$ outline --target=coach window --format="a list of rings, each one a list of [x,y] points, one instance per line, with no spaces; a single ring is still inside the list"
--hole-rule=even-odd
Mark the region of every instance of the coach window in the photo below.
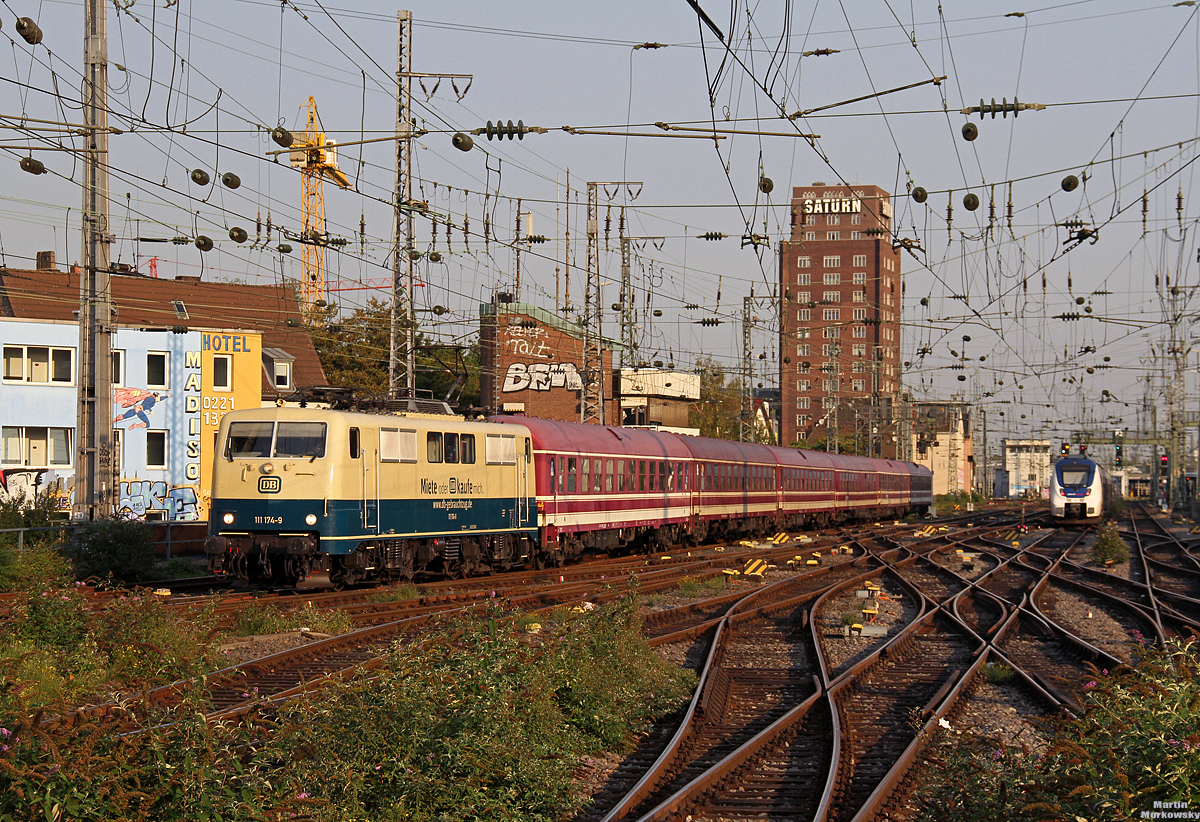
[[[349,430],[349,454],[351,459],[359,459],[361,454],[360,449],[360,429],[352,426]]]
[[[561,456],[557,458],[558,468],[558,480],[557,489],[559,493],[563,493],[565,486],[565,458]]]
[[[525,453],[526,464],[532,464],[532,451],[531,442],[528,437],[524,439]]]
[[[638,468],[638,474],[637,489],[640,493],[646,490],[646,482],[645,478],[646,470],[646,464],[645,460],[637,460]]]
[[[577,462],[576,458],[567,458],[567,493],[574,493],[576,488],[576,482]]]
[[[613,473],[614,475],[614,460],[608,459],[605,463],[605,470],[604,489],[605,493],[612,493],[614,490]]]
[[[590,490],[590,484],[591,462],[589,458],[583,458],[582,463],[580,491],[587,494]]]
[[[445,433],[444,438],[443,450],[444,452],[444,461],[447,463],[457,463],[459,460],[459,438],[458,434],[452,433]]]
[[[462,434],[460,438],[459,447],[459,461],[464,464],[474,464],[476,460],[475,439],[475,435],[471,434]]]
[[[427,461],[430,463],[441,463],[443,460],[443,441],[442,434],[438,432],[427,432]]]

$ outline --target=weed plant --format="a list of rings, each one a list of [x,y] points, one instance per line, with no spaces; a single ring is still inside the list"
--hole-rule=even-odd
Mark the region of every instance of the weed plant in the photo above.
[[[699,598],[713,596],[723,591],[725,587],[725,575],[716,575],[702,579],[691,577],[685,577],[679,584],[680,595],[691,598]]]
[[[1049,748],[1040,756],[962,728],[938,728],[928,749],[924,783],[914,794],[921,802],[917,822],[1016,820],[1133,820],[1154,809],[1154,802],[1183,802],[1195,809],[1200,801],[1200,674],[1200,645],[1173,642],[1164,650],[1143,648],[1134,667],[1111,672],[1097,670],[1084,686],[1086,714],[1078,720],[1055,719]]]
[[[1098,537],[1092,548],[1092,559],[1094,563],[1103,565],[1108,563],[1123,564],[1128,561],[1128,547],[1119,535],[1117,524],[1113,521],[1106,521],[1101,524]]]
[[[372,594],[368,599],[373,602],[397,602],[413,600],[420,598],[422,594],[420,589],[415,583],[400,583],[382,588]]]
[[[38,724],[39,714],[0,713],[0,820],[69,819],[242,820],[286,819],[432,822],[449,819],[559,821],[581,805],[571,780],[580,756],[604,750],[628,750],[635,735],[655,719],[678,708],[694,686],[694,673],[667,666],[641,639],[634,594],[613,604],[540,617],[546,626],[539,635],[524,635],[492,604],[417,643],[393,647],[384,668],[287,705],[270,721],[254,717],[233,728],[203,722],[203,705],[193,699],[168,717],[139,718],[149,733],[121,734],[120,716],[55,731]]]
[[[320,633],[339,634],[348,632],[354,627],[349,615],[341,611],[318,609],[309,604],[299,609],[286,609],[263,603],[252,602],[236,610],[228,633],[233,636],[256,636],[303,629]]]

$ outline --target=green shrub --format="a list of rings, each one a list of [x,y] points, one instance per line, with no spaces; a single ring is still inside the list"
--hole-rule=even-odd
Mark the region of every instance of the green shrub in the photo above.
[[[1008,665],[1001,663],[988,662],[984,668],[984,675],[988,682],[995,684],[1001,684],[1008,681],[1013,677],[1014,673],[1013,669]]]
[[[842,625],[852,625],[861,623],[862,619],[862,615],[861,612],[846,611],[841,616]]]
[[[129,583],[143,582],[152,578],[155,557],[149,525],[138,521],[119,519],[90,521],[81,528],[67,550],[68,555],[74,563],[76,576],[82,580],[91,577],[110,578]]]
[[[421,597],[422,593],[419,587],[412,583],[400,583],[382,588],[371,594],[368,601],[375,602],[399,602],[417,599]]]
[[[1116,523],[1111,521],[1107,521],[1101,524],[1098,537],[1092,548],[1092,560],[1098,564],[1108,564],[1110,561],[1117,564],[1122,564],[1128,561],[1128,547],[1120,537]]]

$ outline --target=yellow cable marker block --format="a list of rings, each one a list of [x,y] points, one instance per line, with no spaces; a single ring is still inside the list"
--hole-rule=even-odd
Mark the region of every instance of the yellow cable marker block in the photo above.
[[[855,623],[850,626],[851,634],[857,632],[860,636],[863,628],[863,625],[859,623]]]
[[[811,566],[817,566],[820,564],[818,560],[810,559],[806,561],[806,565]]]
[[[736,569],[725,569],[721,572],[726,576],[731,577],[740,576],[741,572]]]
[[[1015,540],[1012,542],[1012,546],[1016,548],[1019,548],[1021,544],[1019,540]]]
[[[738,542],[739,546],[751,548],[755,548],[758,544],[755,542],[747,540],[742,540]]]
[[[672,556],[666,555],[660,557],[660,560],[665,561],[670,560]]]

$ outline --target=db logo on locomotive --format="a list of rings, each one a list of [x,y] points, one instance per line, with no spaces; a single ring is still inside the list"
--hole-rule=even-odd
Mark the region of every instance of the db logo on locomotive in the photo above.
[[[276,476],[262,476],[259,478],[258,489],[260,493],[279,493],[281,490],[281,478]]]

